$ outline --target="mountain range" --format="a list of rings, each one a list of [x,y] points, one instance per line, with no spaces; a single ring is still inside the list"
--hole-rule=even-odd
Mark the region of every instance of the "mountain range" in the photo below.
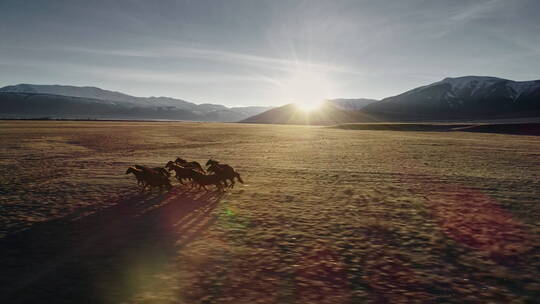
[[[58,118],[126,119],[159,119],[205,121],[220,121],[229,122],[238,121],[265,111],[272,107],[227,107],[223,105],[206,103],[202,104],[197,104],[183,100],[167,97],[136,97],[118,92],[105,90],[95,87],[81,87],[73,86],[20,84],[0,88],[0,117],[9,118],[28,118],[48,116]]]
[[[171,120],[240,122],[253,123],[303,124],[323,125],[356,122],[405,121],[440,121],[540,117],[540,80],[526,81],[518,81],[486,76],[467,76],[446,79],[410,90],[398,95],[379,100],[369,99],[329,99],[317,110],[306,112],[291,104],[276,108],[268,107],[228,107],[217,104],[197,104],[184,100],[167,97],[137,97],[93,87],[82,87],[55,85],[42,85],[22,84],[0,88],[0,118],[34,118],[38,117],[108,119],[162,119]]]
[[[424,86],[413,89],[398,95],[382,99],[378,101],[368,100],[357,108],[344,107],[341,100],[328,100],[323,108],[309,113],[299,114],[297,108],[289,105],[272,109],[241,121],[248,123],[278,123],[287,124],[291,123],[312,124],[334,124],[337,117],[344,120],[339,123],[360,122],[409,121],[442,121],[540,117],[540,80],[518,82],[502,78],[478,76],[464,76],[466,77],[449,78]],[[291,119],[300,115],[318,117],[314,120],[304,119]],[[326,113],[333,117],[326,120],[319,118]]]
[[[377,121],[361,111],[357,110],[344,110],[341,106],[330,101],[325,101],[317,110],[305,111],[294,104],[290,104],[275,108],[269,110],[241,121],[243,123],[259,123],[282,124],[299,124],[322,125],[330,125],[346,123],[351,123],[361,121]]]
[[[440,81],[408,91],[396,96],[386,98],[366,106],[362,110],[373,115],[385,117],[390,120],[438,120],[461,119],[481,119],[540,116],[540,80],[528,81],[515,81],[493,77],[472,76],[453,78],[446,78]]]
[[[379,100],[362,98],[356,99],[350,99],[340,98],[338,99],[332,99],[326,100],[326,103],[329,103],[333,105],[339,109],[349,111],[355,111],[360,110],[366,106],[375,102]]]

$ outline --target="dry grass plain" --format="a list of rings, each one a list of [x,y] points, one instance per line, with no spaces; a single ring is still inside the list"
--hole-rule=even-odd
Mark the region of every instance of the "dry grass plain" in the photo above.
[[[116,122],[11,122],[0,122],[0,302],[5,303],[416,303],[534,303],[540,296],[540,137],[456,132],[351,131],[319,127],[198,123]],[[214,157],[237,168],[246,183],[223,195],[191,191],[176,185],[170,193],[139,194],[134,177],[123,173],[132,164],[161,165],[177,156],[202,162]]]

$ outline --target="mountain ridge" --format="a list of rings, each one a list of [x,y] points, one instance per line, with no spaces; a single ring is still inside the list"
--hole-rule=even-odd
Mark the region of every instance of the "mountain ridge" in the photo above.
[[[328,99],[327,101],[332,103],[339,108],[346,110],[352,111],[356,110],[360,110],[364,107],[370,104],[379,101],[375,99],[361,98],[336,98],[334,99]]]
[[[261,123],[284,124],[297,124],[328,125],[344,123],[352,123],[360,120],[373,122],[378,120],[374,117],[372,117],[360,111],[351,111],[345,110],[334,104],[332,102],[326,101],[317,109],[310,111],[304,111],[294,104],[289,104],[279,107],[271,109],[267,111],[240,121],[240,123]]]
[[[177,114],[178,119],[182,120],[231,122],[240,120],[267,110],[272,107],[249,106],[245,107],[227,107],[223,105],[207,103],[197,104],[180,99],[168,97],[137,97],[115,91],[105,90],[97,87],[87,86],[80,87],[76,86],[19,84],[0,88],[0,115],[7,117],[33,117],[47,115],[52,115],[56,117],[74,116],[81,117],[93,117],[112,116],[106,110],[116,113],[122,113],[121,118],[134,119],[160,119],[159,114],[156,118],[157,113],[161,113],[164,119],[176,119],[172,112]],[[83,103],[87,109],[89,103],[93,103],[91,113],[81,111],[77,114],[75,103]],[[47,100],[50,105],[39,104],[38,99]],[[19,104],[21,100],[26,100],[25,105]],[[12,94],[24,94],[18,96]]]
[[[485,118],[511,115],[521,112],[535,112],[540,111],[540,80],[523,81],[519,82],[501,78],[485,76],[464,76],[452,78],[448,77],[442,80],[404,92],[398,95],[385,98],[377,102],[368,105],[362,109],[368,113],[384,116],[391,120],[400,119],[412,119],[422,117],[432,119],[458,119]]]
[[[60,85],[56,84],[52,85],[44,85],[21,83],[23,84],[11,85],[0,88],[0,92],[25,93],[40,93],[64,96],[68,96],[94,99],[107,101],[126,102],[135,104],[139,106],[147,105],[148,106],[163,106],[192,107],[197,106],[197,104],[181,99],[163,96],[140,97],[127,94],[118,91],[106,90],[98,87],[90,86],[82,86]],[[200,105],[213,105],[209,103],[204,103]]]
[[[177,119],[181,120],[265,123],[282,123],[319,124],[382,121],[437,121],[535,117],[540,117],[540,80],[516,81],[490,76],[463,76],[461,77],[447,77],[439,81],[412,89],[397,95],[377,100],[361,98],[355,99],[338,98],[326,100],[323,107],[331,119],[324,118],[321,111],[303,112],[293,105],[278,107],[227,107],[223,105],[208,103],[196,104],[185,100],[168,97],[138,97],[90,86],[82,87],[58,85],[44,85],[22,84],[0,88],[0,115],[11,117],[31,117],[49,115],[60,117],[67,115],[106,117],[117,115],[131,119]],[[91,112],[82,111],[77,112],[78,102]]]
[[[506,79],[488,76],[465,76],[461,77],[448,77],[436,82],[409,90],[397,95],[371,102],[357,109],[352,109],[346,119],[340,123],[360,122],[387,121],[439,121],[464,120],[495,119],[535,117],[540,117],[540,80],[522,81],[514,81]],[[291,113],[283,110],[277,111],[273,109],[241,121],[253,123],[289,123],[293,108],[288,108]],[[301,124],[313,124],[307,122],[297,121]]]

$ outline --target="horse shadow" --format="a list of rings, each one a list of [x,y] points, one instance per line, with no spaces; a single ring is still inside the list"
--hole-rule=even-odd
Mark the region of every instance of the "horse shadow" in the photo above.
[[[175,188],[167,194],[155,196],[146,196],[138,195],[124,198],[104,210],[88,215],[75,214],[59,219],[36,224],[29,229],[0,240],[0,303],[118,303],[128,300],[137,290],[137,284],[148,281],[166,267],[181,248],[191,241],[213,223],[212,211],[224,194],[216,192],[201,193],[179,188]]]

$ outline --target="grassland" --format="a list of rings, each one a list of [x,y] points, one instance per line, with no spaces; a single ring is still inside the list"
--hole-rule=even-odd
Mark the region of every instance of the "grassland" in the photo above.
[[[460,132],[438,132],[346,130],[319,127],[191,123],[65,122],[0,122],[0,302],[6,303],[413,303],[533,303],[540,295],[540,141],[538,137]],[[199,161],[214,157],[237,168],[246,183],[225,194],[195,192],[178,186],[168,193],[139,194],[134,178],[123,173],[130,164],[162,165],[177,156]]]

